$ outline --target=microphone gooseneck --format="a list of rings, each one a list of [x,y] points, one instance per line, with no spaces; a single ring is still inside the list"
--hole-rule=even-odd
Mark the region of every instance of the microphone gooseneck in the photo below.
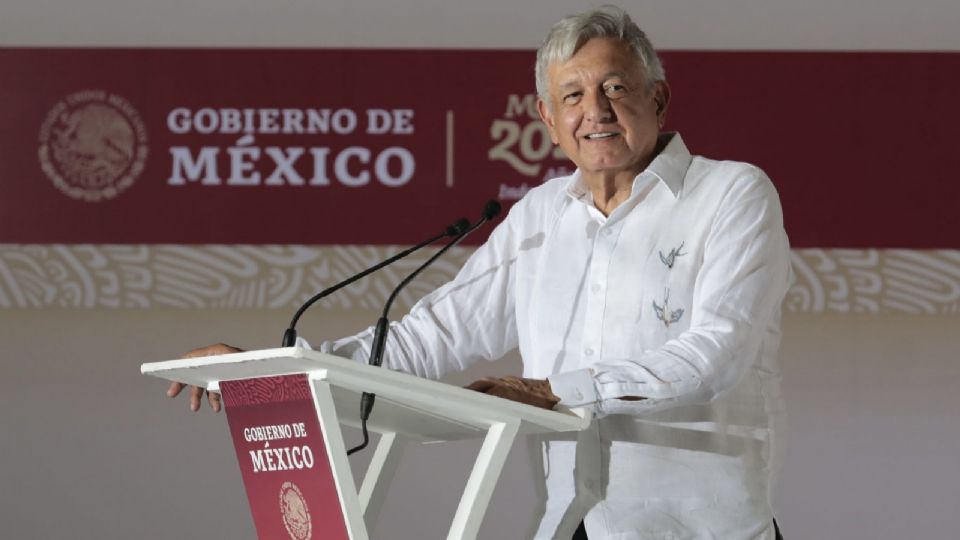
[[[300,318],[306,310],[319,300],[392,263],[411,254],[416,251],[445,237],[461,237],[469,228],[471,223],[466,219],[462,218],[445,228],[444,232],[426,240],[391,257],[351,277],[321,291],[310,298],[297,310],[283,336],[281,347],[291,347],[295,345],[297,338],[297,334],[295,328]]]
[[[457,223],[462,226],[464,221],[468,227],[462,227],[459,233],[442,248],[403,280],[393,291],[386,302],[381,316],[377,322],[372,343],[369,364],[375,366],[381,366],[389,327],[388,315],[393,302],[401,290],[425,269],[452,247],[456,245],[466,236],[499,214],[501,206],[497,201],[491,200],[485,204],[480,218],[475,224],[471,225],[465,219]],[[372,411],[375,402],[376,394],[364,392],[361,399],[361,425],[363,436],[363,442],[346,453],[350,455],[365,448],[369,442],[369,437],[367,427],[367,421]]]
[[[401,290],[448,250],[456,245],[469,234],[499,214],[501,206],[497,201],[490,200],[485,205],[480,218],[476,223],[467,227],[451,241],[404,279],[394,290],[388,298],[376,328],[378,332],[384,334],[379,339],[376,333],[372,343],[370,365],[380,366],[382,362],[382,357],[385,346],[386,335],[388,331],[387,318],[393,303]]]

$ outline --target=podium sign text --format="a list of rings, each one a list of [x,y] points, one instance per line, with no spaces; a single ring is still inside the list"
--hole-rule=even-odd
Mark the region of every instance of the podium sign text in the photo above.
[[[306,374],[220,382],[220,387],[236,452],[259,539],[305,540],[316,539],[345,540],[349,539],[335,480]]]

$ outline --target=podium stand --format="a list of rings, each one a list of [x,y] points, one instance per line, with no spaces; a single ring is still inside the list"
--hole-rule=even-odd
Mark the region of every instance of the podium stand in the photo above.
[[[343,516],[343,538],[367,540],[367,522],[374,520],[398,461],[401,448],[406,441],[448,441],[483,437],[482,446],[467,482],[447,536],[449,540],[475,538],[510,447],[518,434],[565,432],[583,430],[591,419],[580,410],[550,411],[394,371],[378,368],[303,348],[293,347],[143,364],[141,373],[223,392],[226,409],[259,536],[267,539],[262,519],[258,511],[253,483],[273,475],[267,467],[289,467],[313,484],[333,483]],[[236,383],[256,384],[269,382],[295,389],[280,392],[295,396],[297,387],[312,406],[309,413],[322,433],[311,434],[310,423],[294,422],[293,430],[282,417],[262,426],[244,427],[242,437],[232,414],[237,410],[265,417],[249,399],[242,408],[230,403]],[[359,490],[354,485],[339,424],[360,427],[360,396],[363,391],[377,394],[377,403],[367,425],[370,431],[382,434]],[[311,536],[309,502],[297,486],[287,481],[278,497],[286,521],[291,507],[296,511],[285,529],[292,540],[302,540]],[[254,471],[243,468],[248,455],[243,450],[247,451]],[[336,534],[318,535],[314,538],[336,538]],[[292,454],[289,446],[277,448],[296,440]],[[311,439],[324,448],[310,448]],[[276,502],[276,493],[267,494]]]

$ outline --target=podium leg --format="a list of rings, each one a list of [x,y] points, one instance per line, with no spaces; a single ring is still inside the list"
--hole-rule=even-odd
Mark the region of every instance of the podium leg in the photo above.
[[[365,474],[359,494],[360,504],[363,510],[365,522],[370,526],[376,521],[388,488],[394,476],[406,442],[402,436],[391,432],[382,433],[374,454]]]
[[[475,538],[507,456],[518,431],[519,421],[492,424],[485,437],[476,462],[467,483],[447,537],[448,540],[466,540]]]
[[[312,380],[315,405],[318,415],[333,473],[337,486],[348,532],[351,540],[368,540],[368,534],[351,471],[330,385],[325,380]]]

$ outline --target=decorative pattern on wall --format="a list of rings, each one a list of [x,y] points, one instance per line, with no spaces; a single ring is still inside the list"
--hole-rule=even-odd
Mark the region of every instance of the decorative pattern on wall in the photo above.
[[[938,250],[930,251],[882,249],[803,249],[792,251],[795,282],[786,299],[785,310],[795,312],[886,313],[895,312],[918,314],[960,314],[960,250]]]
[[[294,309],[316,291],[355,274],[402,249],[395,246],[338,246],[316,247],[291,246],[69,245],[0,245],[0,308],[150,308],[229,309],[252,308]],[[332,309],[380,309],[396,284],[434,252],[426,249],[378,272],[327,299],[316,307]],[[451,278],[470,254],[467,248],[454,248],[406,288],[397,299],[398,306],[409,307],[420,297]]]
[[[0,308],[100,308],[257,309],[294,309],[314,292],[358,272],[402,249],[396,246],[287,246],[75,245],[0,245]],[[795,280],[784,307],[789,312],[960,314],[960,250],[801,249],[792,251]],[[380,309],[395,284],[436,251],[425,250],[381,271],[331,297],[317,307],[329,309]],[[397,300],[398,308],[409,308],[419,298],[451,278],[469,256],[473,248],[454,248],[406,289]]]

